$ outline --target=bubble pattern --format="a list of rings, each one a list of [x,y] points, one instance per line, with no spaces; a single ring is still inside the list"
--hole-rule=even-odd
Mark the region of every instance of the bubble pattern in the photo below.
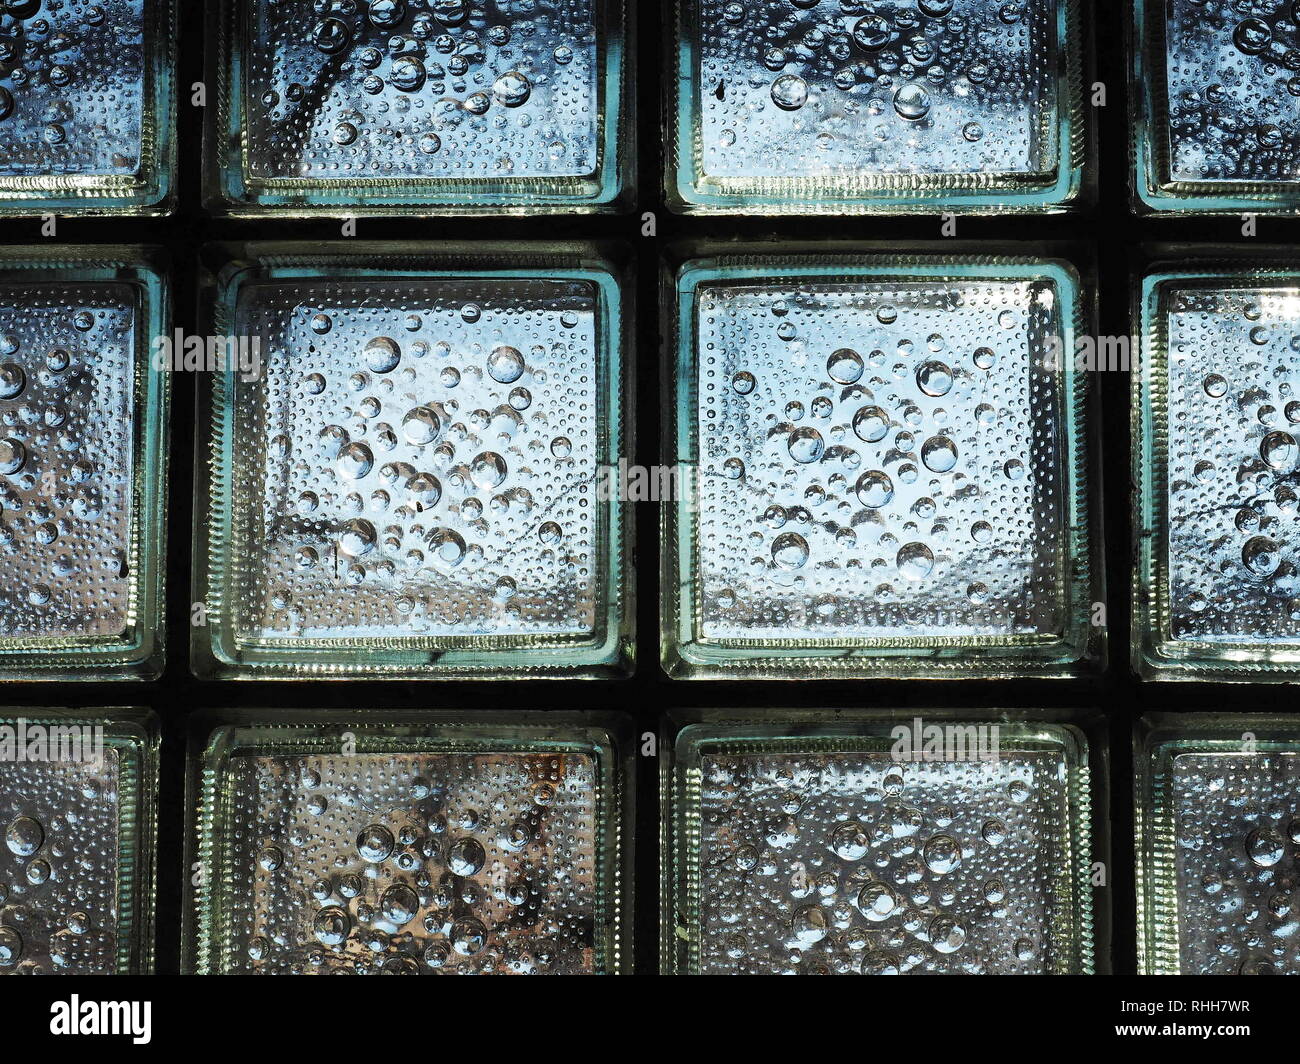
[[[139,300],[131,286],[110,283],[0,283],[0,639],[83,639],[121,635],[130,621],[135,375]]]
[[[697,313],[699,479],[697,624],[704,639],[924,640],[939,637],[1027,636],[1061,631],[1065,615],[1063,566],[1065,453],[1059,373],[1045,368],[1046,341],[1059,333],[1057,292],[1052,281],[961,281],[955,280],[701,287]]]
[[[1164,299],[1169,379],[1167,486],[1170,627],[1173,638],[1208,643],[1290,644],[1300,640],[1300,558],[1293,530],[1300,497],[1300,348],[1300,290],[1289,285],[1189,286],[1170,288]]]
[[[1072,962],[1058,934],[1076,920],[1071,900],[1061,895],[1059,878],[1070,860],[1065,761],[1059,752],[1004,752],[996,762],[896,763],[888,751],[804,752],[752,750],[709,753],[701,758],[699,792],[699,967],[701,974],[1046,974],[1070,969]]]
[[[417,178],[465,179],[583,176],[595,173],[598,159],[602,83],[595,0],[540,0],[469,3],[464,0],[319,0],[254,0],[244,88],[248,173],[256,180],[301,179],[323,182]]]
[[[256,643],[279,639],[365,639],[391,646],[393,642],[488,636],[524,641],[575,641],[593,634],[607,565],[608,526],[598,511],[598,472],[608,432],[596,346],[596,293],[589,282],[488,280],[280,283],[246,287],[236,312],[239,333],[264,338],[263,376],[234,384],[232,609],[240,637]]]
[[[703,174],[711,178],[833,178],[849,176],[1030,174],[1051,170],[1056,153],[1057,3],[1053,0],[825,0],[819,3],[789,3],[784,0],[697,0],[695,22],[688,29],[699,48],[695,71],[700,111],[696,151]]]
[[[1179,964],[1182,974],[1300,974],[1300,806],[1300,754],[1280,753],[1183,753],[1173,759],[1170,782],[1175,834]]]
[[[1266,0],[1262,3],[1244,4],[1229,0],[1170,0],[1165,4],[1166,76],[1171,178],[1177,181],[1294,181],[1300,178],[1300,10],[1291,0]]]
[[[5,836],[0,848],[0,974],[109,975],[118,971],[119,899],[119,753],[105,747],[102,761],[0,762],[0,826]]]
[[[36,178],[65,175],[88,176],[131,176],[139,171],[143,151],[145,64],[145,0],[6,0],[0,4],[0,178]]]
[[[229,815],[217,828],[228,869],[229,911],[221,930],[222,971],[244,974],[584,974],[596,972],[600,961],[596,932],[599,898],[596,760],[576,752],[457,752],[235,757],[229,766]]]

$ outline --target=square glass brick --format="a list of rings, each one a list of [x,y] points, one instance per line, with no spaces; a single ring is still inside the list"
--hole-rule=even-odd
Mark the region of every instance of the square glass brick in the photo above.
[[[150,371],[152,338],[162,334],[166,299],[162,278],[148,265],[133,261],[126,249],[39,251],[17,248],[0,257],[0,674],[35,679],[155,676],[161,664],[161,508],[165,490],[164,435],[168,375]]]
[[[664,961],[680,974],[1085,974],[1093,971],[1087,742],[1077,728],[1055,725],[957,724],[970,739],[966,759],[923,761],[900,756],[896,726],[884,720],[832,723],[803,720],[761,724],[713,722],[688,726],[676,737],[672,783],[672,846]]]
[[[170,209],[172,174],[175,166],[173,94],[175,32],[173,0],[12,0],[0,6],[0,214],[161,214]]]
[[[1082,78],[1078,4],[1072,0],[900,0],[847,4],[798,0],[678,0],[676,130],[668,179],[670,197],[679,209],[759,214],[897,212],[935,210],[985,212],[1048,211],[1069,203],[1079,192],[1085,137],[1080,95]]]
[[[677,503],[669,532],[664,577],[670,600],[663,628],[667,669],[681,676],[962,675],[1037,675],[1071,671],[1093,652],[1083,416],[1087,386],[1070,359],[1055,359],[1053,351],[1072,350],[1083,300],[1073,270],[1054,262],[863,258],[700,260],[679,275],[676,461],[692,474],[693,498]]]
[[[1139,969],[1144,974],[1300,974],[1300,927],[1295,917],[1300,859],[1300,731],[1288,717],[1198,715],[1163,715],[1148,722],[1139,740],[1136,815],[1139,870]]]
[[[1133,628],[1135,666],[1152,678],[1287,679],[1300,670],[1300,558],[1292,532],[1298,503],[1295,482],[1300,459],[1300,272],[1241,264],[1201,270],[1155,271],[1145,278],[1142,297],[1143,371],[1135,377],[1136,482],[1142,487],[1137,517],[1140,539]]]
[[[154,859],[158,750],[157,722],[148,712],[116,711],[103,717],[70,711],[4,709],[0,711],[0,829],[5,834],[0,851],[0,974],[108,975],[149,973],[153,965]]]
[[[610,732],[548,714],[546,723],[480,719],[467,725],[463,713],[453,725],[444,718],[419,725],[340,723],[223,726],[213,732],[192,770],[203,774],[197,818],[197,857],[208,873],[196,899],[196,930],[187,967],[202,974],[618,974],[630,960],[622,932],[622,781]]]
[[[1292,3],[1239,4],[1226,0],[1138,0],[1134,11],[1137,22],[1135,189],[1140,205],[1150,210],[1193,212],[1293,212],[1300,207],[1300,114],[1295,103],[1300,90],[1300,26]]]
[[[620,299],[618,284],[605,267],[570,255],[531,268],[519,250],[502,259],[368,259],[363,267],[341,255],[317,261],[285,255],[230,269],[217,295],[220,334],[254,338],[264,355],[260,374],[221,374],[212,395],[211,483],[198,488],[199,506],[211,508],[195,550],[208,625],[194,630],[200,670],[226,675],[542,675],[617,671],[627,665],[626,557],[620,499],[603,487],[622,450]]]
[[[630,123],[627,118],[624,0],[545,0],[539,3],[385,0],[333,3],[222,0],[213,16],[220,109],[210,145],[210,199],[220,208],[239,215],[274,209],[279,213],[542,213],[612,211],[623,192],[630,167]]]

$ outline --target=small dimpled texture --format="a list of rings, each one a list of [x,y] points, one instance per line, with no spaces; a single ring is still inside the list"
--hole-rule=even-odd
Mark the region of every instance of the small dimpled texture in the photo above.
[[[241,292],[237,332],[263,342],[264,372],[259,379],[235,383],[233,447],[235,609],[239,633],[256,642],[288,638],[408,640],[487,636],[560,641],[593,633],[603,566],[597,494],[604,417],[596,357],[595,292],[586,282],[492,280],[401,282],[255,285]]]
[[[1044,368],[1045,340],[1055,327],[1056,290],[1050,282],[952,281],[701,288],[698,316],[699,557],[699,623],[705,639],[900,639],[1030,635],[1059,631],[1063,621],[1063,459],[1059,375]]]
[[[1182,181],[1297,181],[1300,172],[1300,5],[1284,0],[1245,4],[1229,0],[1167,0],[1166,28],[1168,113],[1172,179]]]
[[[702,760],[699,807],[700,971],[705,974],[1044,974],[1067,966],[1054,941],[1054,928],[1072,919],[1054,884],[1069,859],[1063,759],[1051,753],[1003,753],[1000,760],[899,765],[887,753],[773,753],[712,754]]]
[[[1184,974],[1300,974],[1300,807],[1300,755],[1289,753],[1187,753],[1174,758],[1171,785],[1175,832],[1180,971]]]
[[[596,969],[594,930],[598,908],[596,763],[590,755],[567,753],[447,753],[338,756],[237,756],[229,769],[229,820],[221,825],[232,890],[222,943],[224,971],[239,973],[486,974],[583,974]]]
[[[0,178],[71,176],[131,176],[139,170],[143,148],[145,59],[144,48],[145,0],[0,0]]]
[[[90,759],[0,764],[0,827],[5,833],[0,852],[0,974],[46,974],[105,975],[117,971],[119,903],[119,759],[116,750],[105,749],[98,765]]]
[[[696,77],[700,105],[698,150],[703,174],[714,178],[797,177],[843,178],[847,176],[1028,174],[1048,170],[1055,153],[1056,1],[1047,0],[881,0],[861,2],[822,0],[698,0]]]
[[[581,176],[596,171],[600,104],[595,0],[537,0],[470,4],[464,0],[332,0],[328,2],[253,0],[245,82],[249,172],[256,179],[295,178],[329,182],[415,178],[463,179]]]
[[[1300,642],[1300,571],[1294,534],[1300,443],[1300,288],[1247,286],[1236,288],[1188,287],[1167,292],[1165,308],[1169,358],[1168,461],[1168,557],[1171,576],[1170,619],[1173,637],[1190,641],[1289,644]]]
[[[132,510],[134,367],[137,338],[137,299],[130,287],[111,283],[0,284],[0,640],[81,639],[121,635],[129,620],[131,578],[129,546]]]

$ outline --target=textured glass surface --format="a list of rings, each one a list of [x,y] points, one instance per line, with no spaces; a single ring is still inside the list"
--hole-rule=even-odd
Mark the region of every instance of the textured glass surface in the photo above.
[[[1137,196],[1148,209],[1229,213],[1246,210],[1293,210],[1300,190],[1300,122],[1295,101],[1300,94],[1300,27],[1296,8],[1291,2],[1239,3],[1229,0],[1137,0],[1135,7],[1138,36],[1135,76],[1137,93]]]
[[[1225,269],[1221,274],[1154,275],[1145,282],[1145,371],[1135,378],[1139,437],[1143,442],[1136,472],[1143,491],[1140,518],[1144,530],[1135,613],[1135,643],[1140,667],[1188,676],[1209,671],[1282,675],[1293,669],[1300,651],[1300,564],[1292,531],[1298,504],[1296,476],[1300,463],[1300,285],[1294,275]]]
[[[1300,93],[1300,31],[1295,4],[1281,1],[1247,5],[1225,0],[1169,0],[1167,7],[1167,94],[1172,178],[1177,181],[1281,182],[1300,179],[1300,112],[1295,101]]]
[[[106,751],[102,766],[71,763],[0,764],[0,821],[5,824],[5,847],[0,850],[0,971],[28,974],[113,974],[117,959],[119,844],[118,762],[115,751]]]
[[[895,760],[887,741],[728,738],[720,732],[690,752],[677,827],[678,882],[687,884],[677,932],[687,939],[686,971],[695,974],[1058,974],[1090,970],[1090,917],[1079,892],[1087,862],[1087,842],[1078,833],[1074,753],[1049,743],[1038,749],[1002,749],[996,758],[922,763]]]
[[[153,957],[153,838],[157,745],[150,728],[108,719],[83,719],[7,710],[0,717],[0,974],[102,975],[149,972]]]
[[[738,194],[752,210],[780,209],[781,201],[931,199],[1010,201],[1038,192],[1044,205],[1069,199],[1068,187],[1051,189],[1068,165],[1069,107],[1060,94],[1068,47],[1061,33],[1067,19],[1057,0],[1005,4],[995,0],[932,0],[851,4],[766,0],[743,4],[726,0],[688,0],[683,4],[681,76],[688,80],[681,93],[679,163],[694,173],[682,194],[689,203],[723,205],[713,197]]]
[[[1293,529],[1298,500],[1295,486],[1300,448],[1293,433],[1300,432],[1300,287],[1172,290],[1167,296],[1169,350],[1177,352],[1169,370],[1169,541],[1171,631],[1174,638],[1207,642],[1300,643],[1300,572]]]
[[[1300,856],[1300,752],[1278,753],[1186,753],[1173,758],[1170,784],[1174,811],[1180,971],[1184,974],[1300,974],[1300,925],[1295,917],[1297,860]]]
[[[161,330],[166,296],[156,275],[125,261],[110,266],[117,249],[100,249],[89,259],[75,249],[16,249],[9,262],[0,260],[0,670],[41,679],[150,672],[159,665],[161,527],[160,508],[166,482],[160,450],[165,421],[166,375],[146,373],[151,338]]]
[[[532,661],[542,668],[603,659],[611,609],[610,569],[616,565],[611,500],[600,496],[601,475],[619,428],[609,398],[612,353],[606,349],[604,294],[595,280],[520,277],[291,280],[245,285],[236,299],[234,332],[263,342],[264,371],[253,379],[230,377],[226,400],[230,429],[223,445],[230,534],[220,557],[222,652],[236,659],[351,662],[355,667],[421,668],[435,663],[439,653],[459,650],[483,667],[513,651],[537,651]]]
[[[0,284],[0,460],[0,499],[6,512],[0,522],[0,639],[37,641],[121,635],[126,628],[132,582],[128,559],[132,506],[132,447],[138,300],[130,286],[112,284]]]
[[[1300,975],[1300,927],[1295,912],[1300,841],[1300,750],[1294,720],[1282,715],[1220,714],[1159,714],[1144,720],[1137,735],[1135,817],[1138,869],[1139,970],[1140,974]]]
[[[1021,282],[970,286],[902,284],[810,285],[806,289],[716,288],[701,292],[699,345],[717,355],[701,367],[697,429],[703,442],[700,522],[703,634],[706,638],[1027,634],[1059,625],[1062,468],[1055,382],[1030,360],[1055,309],[1052,287]],[[1000,514],[997,530],[984,518]]]
[[[1042,145],[1038,119],[1043,103],[1053,99],[1052,48],[1055,2],[1036,0],[1009,9],[993,1],[957,5],[949,1],[872,5],[876,13],[850,17],[837,4],[793,5],[781,0],[748,5],[708,0],[701,5],[700,75],[703,88],[702,141],[704,174],[722,177],[790,176],[815,174],[896,173],[917,174],[1030,172],[1044,168],[1053,145]],[[909,64],[925,76],[905,77],[899,71]]]
[[[603,185],[617,167],[606,131],[616,133],[621,56],[617,25],[621,4],[597,0],[546,0],[537,3],[381,0],[342,4],[252,0],[235,5],[227,25],[241,56],[236,106],[243,114],[240,177],[227,176],[226,194],[245,202],[284,195],[297,206],[328,203],[365,207],[372,198],[392,203],[436,201],[466,207],[490,203],[597,202],[610,197]]]
[[[58,206],[64,210],[145,210],[158,204],[167,191],[166,169],[171,156],[170,59],[172,44],[170,0],[12,0],[0,5],[0,210],[26,204],[29,211]]]
[[[255,640],[278,636],[353,638],[432,635],[590,635],[598,586],[595,501],[597,436],[591,425],[596,403],[594,291],[585,283],[541,282],[401,285],[294,285],[250,290],[237,320],[240,334],[268,337],[273,348],[265,379],[236,387],[235,508],[250,516],[247,595],[238,604],[240,630]]]
[[[598,86],[593,0],[561,0],[543,5],[492,3],[471,24],[468,3],[408,4],[401,0],[353,4],[354,15],[335,10],[322,19],[314,4],[254,0],[247,92],[250,103],[250,171],[257,178],[300,177],[325,181],[345,174],[357,177],[578,176],[595,171]]]
[[[1026,270],[1023,277],[941,273],[931,277],[877,275],[849,280],[830,271],[785,282],[723,279],[699,286],[688,341],[698,353],[680,394],[697,405],[681,412],[698,455],[698,506],[680,515],[692,570],[681,611],[700,644],[760,651],[793,642],[822,645],[825,658],[844,647],[913,648],[1058,640],[1073,624],[1068,576],[1074,488],[1071,385],[1051,358],[1072,298],[1061,277]]]
[[[610,863],[612,804],[600,746],[556,740],[443,741],[430,737],[379,754],[365,735],[356,751],[321,742],[252,741],[238,731],[229,757],[209,751],[205,765],[208,791],[201,814],[200,857],[217,875],[200,913],[200,970],[227,973],[307,974],[598,974],[618,967],[611,927],[617,924],[616,865]]]
[[[72,0],[68,3],[52,3],[47,0],[12,0],[0,7],[0,60],[4,60],[5,80],[0,86],[0,178],[60,175],[131,175],[140,164],[144,102],[144,0]]]

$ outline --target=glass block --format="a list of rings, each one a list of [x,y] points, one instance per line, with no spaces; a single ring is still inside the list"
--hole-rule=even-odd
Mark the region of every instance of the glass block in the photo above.
[[[280,215],[331,214],[585,213],[617,209],[631,170],[631,147],[624,0],[547,0],[543,3],[386,0],[286,4],[271,0],[221,0],[212,17],[219,113],[209,143],[209,198],[213,205],[237,215],[273,211]]]
[[[1149,678],[1289,679],[1300,669],[1300,564],[1293,535],[1300,427],[1300,271],[1243,262],[1204,269],[1153,270],[1142,283],[1143,370],[1134,379],[1136,483],[1140,485],[1137,520],[1140,536],[1133,624],[1135,666]]]
[[[676,459],[693,490],[673,508],[665,535],[665,668],[684,678],[736,674],[753,677],[1054,675],[1082,669],[1099,650],[1100,633],[1089,624],[1093,601],[1084,427],[1087,383],[1071,358],[1058,358],[1082,333],[1083,297],[1074,271],[1054,261],[863,256],[705,259],[686,265],[679,275]]]
[[[0,848],[0,974],[101,975],[150,973],[153,966],[154,858],[159,736],[155,717],[145,711],[70,711],[0,709],[0,823],[5,845]]]
[[[1090,974],[1094,968],[1090,873],[1090,801],[1086,738],[1068,725],[874,719],[836,722],[811,714],[779,722],[756,723],[716,720],[684,727],[674,743],[670,817],[673,833],[665,905],[665,968],[680,974]],[[961,756],[912,759],[923,747],[899,745],[935,726],[966,735]]]
[[[188,968],[201,974],[619,974],[631,961],[623,930],[624,765],[617,760],[612,733],[577,716],[549,714],[450,721],[446,714],[420,724],[274,721],[222,726],[212,733],[191,771],[200,774],[196,857],[206,873],[197,894]]]
[[[173,95],[175,34],[173,0],[12,0],[0,6],[0,214],[164,214],[170,210],[175,162]]]
[[[1240,4],[1222,0],[1139,0],[1135,6],[1138,46],[1135,62],[1136,197],[1140,207],[1156,211],[1292,213],[1300,206],[1300,123],[1295,102],[1300,90],[1300,14],[1288,3]]]
[[[678,0],[676,126],[668,179],[670,202],[681,210],[759,214],[951,211],[992,213],[1057,210],[1078,196],[1086,138],[1081,100],[1082,68],[1079,5],[1073,0],[893,0],[852,4],[796,0]]]
[[[36,680],[154,677],[161,667],[162,502],[165,495],[165,439],[168,374],[151,371],[152,339],[163,334],[168,312],[163,277],[131,248],[45,249],[12,248],[0,255],[0,675]]]
[[[215,294],[219,333],[252,339],[263,353],[261,373],[243,374],[233,367],[213,380],[208,481],[197,486],[197,504],[210,514],[196,532],[196,578],[208,623],[195,631],[195,659],[201,672],[235,676],[590,675],[621,671],[630,661],[628,553],[622,503],[608,481],[624,446],[621,295],[609,265],[578,253],[492,249],[489,244],[468,255],[417,258],[396,250],[357,258],[261,248],[226,270]]]
[[[1297,862],[1300,858],[1300,732],[1293,718],[1229,714],[1163,715],[1150,718],[1140,730],[1135,758],[1137,769],[1136,819],[1139,872],[1139,969],[1143,974],[1300,975],[1300,931],[1294,913]]]

